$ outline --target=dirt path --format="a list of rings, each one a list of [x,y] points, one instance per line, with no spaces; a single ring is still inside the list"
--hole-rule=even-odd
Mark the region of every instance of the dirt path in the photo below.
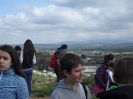
[[[34,95],[31,95],[30,99],[50,99],[50,97],[48,96],[42,97],[38,97]]]
[[[50,99],[50,97],[46,96],[48,97],[32,97],[29,99]]]

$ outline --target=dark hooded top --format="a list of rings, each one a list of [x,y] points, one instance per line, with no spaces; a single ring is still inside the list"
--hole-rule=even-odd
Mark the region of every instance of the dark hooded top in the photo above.
[[[123,86],[113,89],[106,91],[102,93],[101,94],[100,99],[133,99],[133,86],[129,85],[127,86]]]

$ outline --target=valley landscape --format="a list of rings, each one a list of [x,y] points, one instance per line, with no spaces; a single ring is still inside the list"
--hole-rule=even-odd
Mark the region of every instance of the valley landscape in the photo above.
[[[127,56],[133,56],[133,44],[132,42],[128,43],[126,42],[114,44],[115,43],[104,43],[100,42],[90,43],[92,44],[83,42],[85,43],[79,42],[81,43],[71,42],[61,42],[63,43],[53,44],[35,44],[36,49],[38,54],[38,58],[37,63],[38,64],[34,65],[34,70],[37,70],[43,72],[45,70],[49,75],[49,73],[53,73],[54,74],[53,69],[52,70],[49,66],[49,63],[53,54],[55,50],[63,44],[67,44],[68,46],[68,50],[67,48],[68,53],[73,53],[78,55],[82,58],[84,62],[84,66],[90,69],[95,71],[99,65],[103,62],[103,58],[105,54],[111,53],[115,55],[116,56],[116,60],[122,57]],[[41,78],[45,78],[46,76],[43,75],[39,80],[39,76],[36,78],[33,78],[33,79],[35,82],[38,78],[39,82],[33,83],[38,85],[40,81],[41,83],[43,87],[46,82],[49,85],[53,84],[52,85],[54,89],[54,85],[56,77],[54,76],[54,80],[51,81],[54,81],[50,83],[48,82],[50,81],[45,79],[43,82]],[[37,94],[32,94],[31,99],[41,99],[42,96],[43,98],[44,99],[50,98],[49,97],[51,91],[47,91],[50,93],[45,95],[44,94],[35,95]],[[87,74],[91,75],[90,78],[88,78],[86,79],[90,79],[91,77],[92,83],[88,85],[90,88],[91,89],[93,85],[93,75],[96,73],[94,72],[87,72]],[[42,90],[42,87],[35,88],[34,86],[32,93],[36,93],[35,90]],[[94,97],[93,99],[98,99]],[[50,75],[49,77],[51,77]],[[43,93],[43,91],[41,92]],[[40,94],[40,91],[39,92]],[[45,94],[45,91],[44,92]]]

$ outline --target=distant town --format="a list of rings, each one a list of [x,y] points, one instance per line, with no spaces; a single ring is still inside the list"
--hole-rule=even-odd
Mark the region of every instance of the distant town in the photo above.
[[[67,48],[68,53],[73,53],[78,55],[83,59],[85,68],[84,71],[86,73],[95,73],[97,68],[98,68],[103,61],[104,54],[105,55],[111,53],[115,55],[116,56],[116,60],[122,57],[127,56],[133,56],[133,42],[130,42],[117,40],[109,41],[111,40],[95,41],[91,41],[87,40],[89,41],[75,42],[64,42],[52,44],[34,44],[38,55],[37,62],[37,63],[38,64],[34,65],[34,69],[41,70],[47,72],[52,72],[52,70],[49,66],[50,61],[52,56],[57,48],[61,46],[63,44],[67,44],[68,46],[68,50]],[[23,49],[23,44],[17,44],[18,45],[20,45]],[[17,46],[14,43],[12,46]]]
[[[107,51],[107,46],[105,46],[105,49],[99,48],[95,49],[97,48],[89,48],[89,46],[88,44],[88,50],[86,46],[86,49],[81,47],[69,48],[68,46],[68,53],[73,53],[78,55],[83,59],[85,68],[84,71],[86,73],[95,73],[97,68],[98,68],[103,61],[104,54],[105,55],[111,53],[115,55],[116,56],[116,60],[122,57],[127,56],[133,56],[133,47],[131,43],[130,48],[130,49],[126,47],[121,49],[112,49],[113,47],[112,45],[111,49],[108,49]],[[34,67],[36,69],[45,71],[52,72],[52,70],[49,66],[49,62],[50,62],[52,56],[57,48],[58,47],[48,48],[49,47],[45,48],[39,48],[40,46],[37,47],[38,58],[37,63]],[[58,46],[60,46],[59,44]]]

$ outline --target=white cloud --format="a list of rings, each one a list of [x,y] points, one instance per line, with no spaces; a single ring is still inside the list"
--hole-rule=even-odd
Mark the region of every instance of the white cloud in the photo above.
[[[67,41],[72,41],[96,39],[120,39],[132,40],[133,34],[133,28],[132,30],[133,22],[133,13],[131,9],[133,9],[132,5],[133,1],[129,0],[130,1],[118,0],[111,0],[105,1],[107,0],[92,0],[59,0],[30,0],[32,1],[31,5],[30,3],[24,3],[23,2],[24,6],[20,5],[21,3],[17,4],[20,6],[15,6],[15,8],[11,9],[9,8],[14,6],[12,2],[12,5],[6,3],[8,6],[5,6],[6,10],[3,8],[0,8],[0,10],[4,9],[3,11],[10,11],[4,14],[6,15],[4,15],[0,16],[0,37],[3,37],[0,40],[1,43],[22,43],[28,38],[32,39],[35,43],[53,43]],[[50,5],[41,6],[35,5],[34,2],[40,2],[49,4]],[[13,9],[18,8],[15,10]],[[7,39],[9,40],[4,40]]]

